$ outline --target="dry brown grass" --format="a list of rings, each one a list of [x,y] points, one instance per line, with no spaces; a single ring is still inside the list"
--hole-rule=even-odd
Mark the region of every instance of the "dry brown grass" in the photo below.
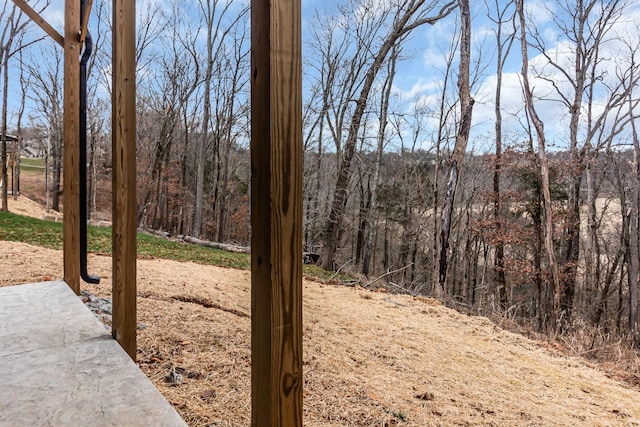
[[[522,335],[532,339],[563,355],[575,356],[581,359],[589,366],[599,369],[609,377],[626,383],[633,388],[640,390],[640,351],[634,346],[630,337],[604,331],[604,327],[595,327],[580,319],[574,320],[570,331],[564,334],[551,336],[538,332],[530,319],[526,320],[516,320],[502,316],[496,313],[490,317],[493,322],[505,329]]]
[[[486,318],[464,316],[431,300],[304,281],[304,421],[306,426],[429,426],[433,425],[562,426],[640,425],[640,391],[606,375],[581,358],[573,357],[549,345],[503,330]],[[250,272],[162,260],[140,260],[138,265],[139,307],[138,321],[145,324],[138,337],[138,359],[140,367],[191,426],[244,426],[250,418]],[[62,253],[18,243],[0,242],[0,286],[58,278],[61,271]],[[91,271],[103,277],[101,285],[85,287],[101,296],[109,296],[111,286],[110,257],[90,256]],[[183,375],[182,384],[169,386],[164,377],[173,370]]]

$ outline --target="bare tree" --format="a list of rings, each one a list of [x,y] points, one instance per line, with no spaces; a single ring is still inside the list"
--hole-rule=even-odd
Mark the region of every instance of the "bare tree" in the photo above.
[[[50,166],[52,170],[52,177],[47,188],[51,198],[51,209],[60,211],[60,185],[62,169],[62,98],[63,94],[62,85],[62,51],[51,41],[47,41],[44,46],[40,46],[37,52],[28,57],[27,69],[31,77],[31,89],[29,97],[34,102],[34,109],[44,127],[48,129],[48,140],[50,144],[45,155],[45,165],[47,174]],[[47,196],[47,207],[49,202],[49,196]]]
[[[495,116],[495,163],[493,179],[494,221],[497,236],[502,236],[503,221],[501,217],[501,203],[500,184],[502,161],[503,139],[502,108],[501,104],[503,72],[505,64],[515,37],[515,14],[513,10],[513,1],[503,3],[495,0],[493,5],[496,16],[488,18],[495,24],[496,50],[496,87],[494,108]],[[496,281],[496,287],[498,288],[500,303],[504,310],[507,301],[504,257],[504,242],[499,238],[496,244],[494,265]],[[511,23],[512,31],[504,34],[504,25]]]
[[[105,167],[107,153],[111,152],[110,124],[111,102],[110,94],[111,77],[105,74],[104,70],[109,69],[111,62],[111,52],[107,47],[110,41],[109,35],[105,33],[110,21],[106,17],[109,1],[101,1],[93,7],[93,13],[96,19],[91,32],[93,48],[93,53],[90,57],[87,66],[87,118],[88,144],[86,152],[87,156],[87,187],[88,205],[87,209],[88,219],[96,217],[98,209],[98,200],[105,203],[110,195],[98,190],[102,188],[99,182],[101,176],[100,171]]]
[[[232,0],[226,0],[222,1],[218,0],[210,1],[200,0],[199,5],[206,31],[206,46],[205,50],[206,62],[204,73],[204,93],[202,123],[202,131],[197,143],[195,202],[195,212],[192,233],[196,238],[201,235],[205,184],[205,164],[207,157],[207,146],[209,142],[209,136],[212,104],[211,100],[212,82],[216,57],[224,50],[226,39],[243,14],[239,14],[231,18],[227,17],[232,13]]]
[[[18,59],[20,75],[19,76],[21,98],[18,109],[16,123],[16,132],[17,140],[15,143],[14,156],[14,172],[12,193],[14,200],[17,200],[20,192],[20,169],[21,147],[23,139],[22,130],[22,122],[25,110],[29,84],[29,77],[26,72],[24,62],[23,54],[24,50],[20,49],[18,53],[19,57]],[[21,41],[19,45],[23,44]]]
[[[0,210],[4,211],[8,211],[8,190],[7,149],[8,103],[9,61],[11,57],[18,50],[23,46],[14,46],[18,36],[23,32],[29,22],[15,5],[5,2],[0,13],[0,22],[3,27],[0,36],[0,62],[3,86],[2,95],[2,123],[0,131],[1,146],[0,151],[1,173],[0,177],[1,187],[1,199]]]
[[[335,255],[340,240],[343,217],[347,205],[348,197],[347,185],[351,175],[351,163],[354,155],[362,119],[367,105],[370,92],[377,75],[388,54],[397,41],[416,28],[425,24],[432,24],[449,15],[456,6],[455,2],[448,2],[441,6],[436,2],[429,3],[425,0],[411,0],[407,2],[391,2],[391,6],[395,8],[391,24],[382,42],[367,68],[360,93],[356,101],[338,170],[337,180],[333,194],[333,202],[324,229],[324,242],[325,246],[322,261],[322,266],[327,269],[332,269]],[[432,12],[434,16],[427,16]]]
[[[227,201],[229,190],[229,183],[231,168],[230,161],[234,143],[238,138],[238,134],[245,131],[248,117],[247,113],[248,109],[246,103],[242,102],[242,94],[247,90],[249,81],[244,70],[248,69],[249,50],[247,44],[248,38],[247,25],[240,19],[239,24],[232,29],[233,37],[224,55],[218,60],[226,66],[220,69],[219,83],[220,100],[217,104],[217,118],[216,131],[218,143],[214,145],[219,149],[216,156],[218,160],[215,192],[213,201],[215,217],[217,222],[216,237],[217,242],[224,242],[229,208]],[[241,15],[240,18],[246,17],[249,15]]]
[[[309,113],[305,118],[305,151],[315,150],[315,157],[306,183],[308,191],[307,213],[311,218],[305,237],[306,246],[312,251],[322,239],[324,221],[330,208],[331,196],[331,188],[335,181],[335,173],[343,154],[344,134],[349,126],[349,118],[355,109],[353,100],[357,98],[363,83],[363,76],[371,59],[370,52],[376,49],[377,38],[388,12],[376,9],[369,1],[347,3],[338,6],[336,14],[316,12],[311,31],[310,51],[318,53],[309,55],[306,61],[312,83],[312,96],[309,101]],[[325,158],[329,159],[334,158],[336,162],[323,162]],[[334,147],[336,156],[328,155]]]
[[[470,84],[471,42],[471,19],[468,0],[458,0],[461,19],[460,56],[458,80],[461,114],[453,152],[451,156],[449,174],[442,213],[442,223],[440,231],[440,251],[438,259],[438,267],[437,284],[434,288],[436,295],[441,297],[445,296],[448,262],[449,238],[451,227],[451,220],[456,192],[458,185],[458,179],[465,154],[470,132],[474,101],[471,97]]]
[[[639,226],[640,216],[640,143],[636,126],[634,119],[630,121],[632,133],[633,155],[631,175],[631,193],[629,223],[629,248],[628,252],[629,266],[628,276],[629,288],[629,330],[634,340],[637,340],[638,328],[638,291],[640,252]],[[629,114],[633,116],[633,111],[637,103],[633,98],[633,90],[630,88],[634,86],[635,78],[635,59],[636,49],[630,48],[630,53],[631,63],[629,79],[629,89],[627,97],[627,103],[629,110]]]
[[[546,61],[541,68],[533,69],[537,78],[546,80],[554,90],[555,99],[566,107],[569,118],[568,130],[569,140],[569,165],[567,169],[568,191],[568,206],[563,226],[560,274],[560,303],[565,319],[570,320],[576,289],[577,268],[580,258],[580,235],[581,223],[580,210],[582,181],[587,167],[601,147],[606,146],[608,138],[605,134],[600,141],[595,141],[613,110],[619,109],[625,98],[619,96],[620,82],[614,82],[615,87],[609,87],[606,65],[609,59],[602,54],[603,46],[611,40],[611,28],[622,18],[625,4],[622,0],[607,1],[603,0],[579,0],[575,2],[557,1],[548,11],[554,24],[568,42],[569,55],[556,55],[547,46],[543,35],[533,26],[529,28],[532,44]],[[593,109],[594,93],[603,88],[609,98],[604,100],[605,109]],[[588,270],[592,271],[594,236],[591,232],[587,265]],[[610,132],[611,126],[606,126],[606,132]],[[593,220],[593,210],[590,215]]]
[[[158,15],[165,19],[165,31],[159,41],[164,46],[163,53],[158,59],[159,66],[153,78],[149,78],[142,89],[146,94],[143,105],[147,107],[140,115],[143,123],[140,129],[144,136],[141,141],[146,148],[145,153],[149,159],[142,167],[150,171],[141,181],[145,184],[142,191],[142,204],[138,211],[138,226],[160,229],[167,228],[169,205],[168,193],[171,156],[183,110],[200,83],[200,69],[195,44],[198,34],[189,30],[190,23],[178,3],[174,1],[172,13]]]
[[[384,82],[380,102],[380,106],[379,125],[377,139],[377,146],[374,163],[374,172],[371,178],[369,207],[366,213],[365,226],[363,231],[363,235],[366,233],[364,257],[362,263],[362,272],[367,278],[369,274],[370,262],[373,250],[374,230],[375,219],[377,216],[378,183],[380,178],[380,168],[386,140],[386,133],[388,118],[389,101],[394,79],[396,75],[396,64],[398,56],[398,47],[394,46],[391,51],[388,69],[387,76]]]
[[[332,164],[323,161],[331,149],[331,143],[335,149],[335,160],[339,161],[342,151],[342,141],[348,114],[352,111],[353,103],[348,102],[357,96],[359,78],[366,63],[369,49],[373,41],[371,37],[374,32],[370,20],[364,19],[352,26],[349,21],[330,14],[320,14],[317,10],[310,29],[311,41],[308,48],[312,53],[304,58],[311,85],[311,94],[304,119],[304,143],[305,153],[314,153],[313,159],[304,163],[309,166],[305,181],[307,198],[306,205],[307,226],[305,233],[305,247],[311,251],[315,250],[322,236],[320,223],[326,218],[328,200],[330,196],[329,183],[333,175]],[[339,16],[350,17],[354,16],[354,12],[343,7],[339,9]],[[352,49],[351,44],[357,44],[357,48]],[[348,31],[355,27],[357,31]],[[360,25],[366,28],[361,30]]]
[[[440,187],[440,178],[445,152],[447,147],[446,142],[456,131],[448,128],[447,124],[454,121],[450,119],[455,115],[454,109],[457,103],[448,100],[449,92],[449,87],[453,78],[452,70],[454,66],[455,56],[459,42],[459,36],[453,36],[445,62],[446,66],[443,75],[443,81],[439,99],[437,117],[438,125],[435,137],[435,156],[433,178],[433,213],[432,234],[433,238],[432,245],[433,268],[431,284],[431,290],[434,295],[438,292],[439,283],[437,279],[439,272],[439,267],[438,260],[440,244],[439,238],[442,222],[442,217],[439,213],[441,188]]]
[[[522,61],[522,82],[527,110],[536,130],[538,145],[538,152],[541,176],[541,183],[543,196],[544,226],[545,249],[546,249],[550,275],[554,290],[553,307],[553,316],[552,320],[554,329],[559,316],[561,291],[559,274],[555,254],[553,239],[553,231],[554,223],[551,199],[548,157],[546,151],[546,142],[543,123],[540,119],[536,111],[533,100],[533,94],[530,86],[528,73],[529,73],[527,30],[524,8],[524,0],[516,0],[516,6],[519,19]]]

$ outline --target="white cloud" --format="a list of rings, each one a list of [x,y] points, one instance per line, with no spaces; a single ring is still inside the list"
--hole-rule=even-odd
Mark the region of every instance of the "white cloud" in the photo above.
[[[552,20],[554,14],[557,13],[557,9],[556,5],[553,1],[545,0],[535,0],[525,2],[525,13],[531,21],[532,24],[536,26],[544,26]]]
[[[40,13],[43,18],[54,28],[61,34],[63,34],[65,13],[64,4],[64,0],[51,0],[51,1],[47,8]],[[29,5],[37,11],[40,12],[44,3],[41,1],[39,2],[29,2]],[[36,25],[32,23],[33,31],[39,32],[36,34],[41,35],[46,34]]]
[[[422,56],[425,69],[442,69],[446,67],[447,63],[447,59],[444,53],[432,48],[426,48]]]
[[[407,100],[415,99],[416,97],[423,96],[425,93],[433,91],[439,88],[440,84],[436,81],[426,81],[422,79],[418,79],[408,90],[404,90],[398,87],[399,86],[394,86],[394,93],[402,99]]]

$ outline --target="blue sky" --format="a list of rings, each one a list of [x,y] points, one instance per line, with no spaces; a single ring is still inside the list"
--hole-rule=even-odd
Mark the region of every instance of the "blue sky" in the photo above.
[[[400,63],[394,91],[399,101],[399,108],[410,108],[414,102],[436,103],[442,83],[444,60],[457,24],[455,13],[432,26],[423,26],[414,32],[406,50],[413,53],[411,58]],[[474,89],[475,107],[470,149],[482,152],[492,149],[487,142],[493,129],[494,108],[493,100],[495,89],[495,39],[487,13],[485,2],[476,0],[472,4],[474,52],[475,58],[480,58],[482,73]],[[558,102],[550,82],[554,81],[561,87],[566,87],[566,82],[559,71],[546,67],[543,57],[534,50],[530,50],[530,63],[544,71],[549,80],[532,79],[532,86],[536,95],[547,97],[536,104],[551,140],[561,147],[566,136],[567,120],[567,108]],[[522,133],[523,102],[520,81],[520,46],[517,40],[513,46],[503,77],[503,102],[505,132],[516,140]],[[536,28],[545,39],[547,51],[561,63],[568,60],[570,54],[565,36],[557,30],[550,19],[549,11],[561,13],[555,2],[546,0],[525,0]],[[613,84],[617,70],[624,61],[626,46],[612,37],[603,50],[603,83]],[[636,22],[640,22],[640,2],[631,2],[623,18],[610,30],[613,36],[626,38],[629,43],[638,43],[638,30]],[[62,33],[64,0],[52,0],[51,5],[42,15]],[[303,28],[307,27],[316,6],[331,7],[333,3],[317,0],[303,0]],[[144,1],[151,1],[162,4],[164,0],[137,0],[140,10]],[[10,96],[16,97],[16,84],[11,84]],[[195,0],[185,0],[185,7],[196,5]],[[33,27],[32,34],[40,34],[40,29]],[[568,86],[563,92],[570,93]]]

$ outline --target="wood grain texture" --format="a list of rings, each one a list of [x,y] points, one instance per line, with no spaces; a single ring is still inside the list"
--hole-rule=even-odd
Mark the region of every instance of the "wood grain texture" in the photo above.
[[[113,295],[112,335],[135,362],[136,356],[136,294],[137,290],[136,275],[136,259],[137,255],[136,240],[136,146],[135,73],[136,69],[135,54],[135,2],[127,0],[113,0],[113,55],[112,130],[113,174],[112,180],[113,198],[112,204]]]
[[[251,0],[251,53],[252,67],[251,71],[252,133],[251,141],[252,193],[251,208],[252,244],[252,426],[302,426],[302,185],[301,16],[301,0]]]
[[[78,167],[79,155],[79,61],[80,49],[78,28],[80,16],[80,0],[65,0],[64,58],[64,96],[63,119],[64,138],[63,151],[63,177],[64,217],[63,222],[64,280],[76,294],[80,294],[80,262],[79,187],[79,171]]]

